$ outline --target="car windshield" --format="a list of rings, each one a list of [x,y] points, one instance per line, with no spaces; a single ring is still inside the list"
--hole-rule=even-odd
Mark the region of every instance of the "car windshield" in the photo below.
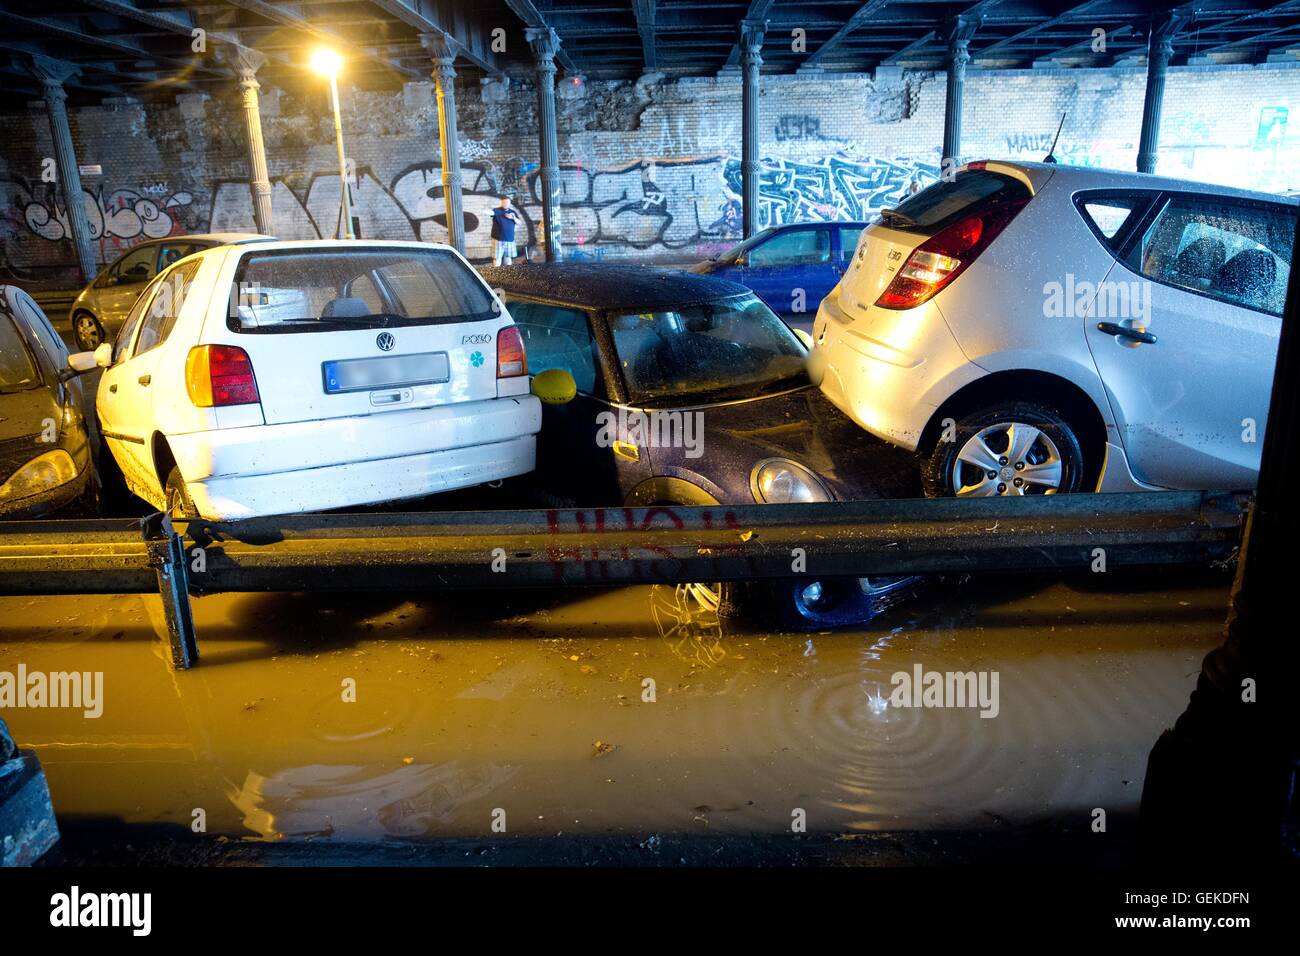
[[[39,383],[39,377],[30,354],[17,328],[7,315],[0,315],[0,393],[28,389]]]
[[[333,247],[325,249],[273,251],[245,255],[236,275],[230,297],[228,325],[234,331],[262,333],[312,332],[348,329],[441,324],[488,319],[499,314],[487,289],[460,259],[446,250],[432,249],[378,248],[343,250]]]
[[[764,304],[752,295],[727,297],[710,303],[675,310],[611,315],[610,324],[615,350],[632,402],[653,403],[671,399],[675,404],[734,400],[753,397],[807,384],[806,350],[787,326]]]

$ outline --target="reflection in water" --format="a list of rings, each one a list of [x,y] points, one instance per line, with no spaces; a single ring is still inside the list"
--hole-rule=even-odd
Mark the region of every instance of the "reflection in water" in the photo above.
[[[385,772],[373,766],[313,765],[284,769],[268,777],[250,770],[241,788],[228,791],[230,802],[242,813],[244,826],[264,839],[336,838],[343,840],[374,840],[389,837],[409,838],[429,836],[452,823],[463,806],[485,798],[515,774],[515,768],[492,764],[462,765],[454,762],[438,765],[405,765]]]
[[[491,839],[491,810],[507,809],[511,833],[648,834],[699,830],[788,834],[792,807],[807,809],[809,832],[936,827],[1063,814],[1088,822],[1087,807],[1135,808],[1150,744],[1183,709],[1204,652],[1218,641],[1225,587],[1101,581],[993,583],[894,608],[862,630],[811,635],[773,634],[724,622],[678,587],[626,587],[537,599],[528,592],[465,596],[219,595],[195,600],[203,659],[191,672],[174,672],[141,598],[0,599],[0,667],[24,662],[30,671],[89,670],[104,672],[104,712],[96,721],[70,710],[26,709],[5,714],[16,737],[39,754],[60,814],[190,826],[195,807],[207,809],[208,833],[275,839],[421,840],[454,835]],[[981,719],[977,710],[890,707],[891,675],[919,664],[927,671],[998,671],[1002,704],[997,719]],[[343,680],[356,681],[355,703],[340,700]],[[656,681],[656,701],[641,697],[645,678]],[[510,601],[523,610],[507,619],[499,611]],[[595,757],[594,740],[617,745]]]
[[[674,586],[654,585],[650,588],[650,606],[652,617],[661,637],[675,656],[687,663],[713,667],[721,663],[726,656],[726,650],[722,642],[724,636],[722,622],[715,608],[708,607],[696,598],[691,585],[679,585]]]

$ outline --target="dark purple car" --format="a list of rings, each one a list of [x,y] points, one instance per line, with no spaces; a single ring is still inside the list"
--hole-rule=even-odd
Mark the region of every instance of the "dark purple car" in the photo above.
[[[564,507],[670,504],[693,505],[804,502],[917,495],[915,462],[908,455],[870,437],[827,401],[809,379],[804,342],[749,290],[732,282],[687,273],[633,266],[573,263],[484,268],[480,273],[503,297],[525,342],[530,374],[561,368],[572,374],[578,392],[570,403],[544,405],[535,481],[549,505]],[[913,580],[855,579],[827,581],[790,580],[780,604],[795,613],[788,619],[820,626],[862,622]],[[701,603],[720,603],[726,611],[732,589],[696,586]]]

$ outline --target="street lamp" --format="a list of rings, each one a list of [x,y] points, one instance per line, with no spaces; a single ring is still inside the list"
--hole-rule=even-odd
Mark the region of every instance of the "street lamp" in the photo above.
[[[342,57],[334,50],[322,47],[315,50],[311,58],[311,66],[315,71],[329,80],[341,182],[341,210],[346,238],[355,239],[352,223],[341,121],[337,83],[337,75],[342,65]]]

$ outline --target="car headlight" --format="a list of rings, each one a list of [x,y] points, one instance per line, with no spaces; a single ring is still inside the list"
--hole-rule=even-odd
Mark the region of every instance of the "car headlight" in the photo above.
[[[771,458],[759,462],[751,472],[750,485],[755,500],[760,503],[803,503],[833,500],[828,488],[811,470],[789,459]]]
[[[24,498],[44,492],[70,481],[76,477],[77,469],[71,456],[61,448],[41,455],[25,464],[0,487],[0,502]]]

